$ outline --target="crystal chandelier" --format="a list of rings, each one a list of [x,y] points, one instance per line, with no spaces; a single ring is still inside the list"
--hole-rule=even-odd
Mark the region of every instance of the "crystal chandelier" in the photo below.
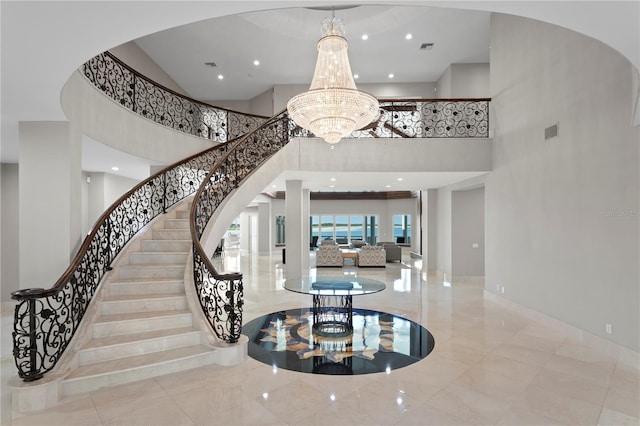
[[[341,19],[333,17],[323,20],[322,37],[317,43],[318,54],[316,66],[311,85],[308,91],[291,98],[287,104],[287,110],[293,121],[301,127],[310,131],[330,144],[335,144],[348,135],[370,123],[377,116],[379,105],[377,100],[373,96],[357,90],[352,74],[347,54],[348,43],[344,36],[344,27]]]

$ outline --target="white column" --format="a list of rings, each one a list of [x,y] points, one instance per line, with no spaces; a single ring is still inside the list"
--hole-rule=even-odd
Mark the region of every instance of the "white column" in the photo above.
[[[69,122],[20,122],[19,127],[19,205],[20,221],[19,225],[20,237],[20,288],[50,288],[67,268],[78,244],[81,224],[80,215],[81,201],[80,194],[81,170],[79,138],[71,135]]]
[[[437,190],[433,189],[421,191],[422,207],[421,217],[422,219],[422,239],[421,243],[422,247],[422,272],[428,272],[429,269],[434,270],[438,269],[437,260]]]
[[[286,180],[285,214],[286,257],[286,275],[287,279],[304,277],[303,268],[302,254],[308,257],[308,247],[304,251],[303,240],[303,227],[302,223],[303,211],[303,201],[302,180]]]
[[[240,231],[239,246],[240,250],[246,252],[244,253],[249,253],[251,249],[250,245],[251,231],[251,224],[250,215],[245,212],[241,212],[239,216],[240,224]]]
[[[258,203],[258,230],[259,234],[258,239],[258,252],[261,254],[270,254],[272,249],[272,222],[271,203],[268,201],[261,202]]]
[[[302,236],[303,248],[306,248],[306,251],[303,250],[302,262],[302,271],[308,271],[309,267],[310,229],[310,189],[302,189]]]

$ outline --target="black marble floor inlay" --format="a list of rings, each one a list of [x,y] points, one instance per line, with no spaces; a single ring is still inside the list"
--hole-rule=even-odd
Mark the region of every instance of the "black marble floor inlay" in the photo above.
[[[312,314],[309,307],[271,313],[253,320],[243,326],[243,334],[249,337],[248,353],[250,357],[276,368],[316,374],[346,375],[365,374],[383,372],[407,366],[424,358],[433,350],[435,342],[431,333],[417,323],[392,314],[370,310],[353,308],[353,333],[350,337],[336,338],[325,338],[311,334],[312,322]]]

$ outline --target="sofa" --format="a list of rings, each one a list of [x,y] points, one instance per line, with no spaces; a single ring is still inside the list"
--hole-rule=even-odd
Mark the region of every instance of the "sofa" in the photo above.
[[[337,266],[342,267],[343,263],[342,253],[340,247],[336,244],[321,244],[316,252],[316,267],[333,267]]]
[[[383,246],[371,246],[365,245],[360,248],[358,252],[358,267],[386,267],[386,252]]]
[[[402,258],[402,251],[400,246],[393,242],[378,242],[376,246],[381,246],[385,249],[386,253],[386,262],[400,262]]]
[[[355,239],[350,241],[350,248],[357,249],[358,249],[368,244],[367,243],[367,242],[363,240]]]

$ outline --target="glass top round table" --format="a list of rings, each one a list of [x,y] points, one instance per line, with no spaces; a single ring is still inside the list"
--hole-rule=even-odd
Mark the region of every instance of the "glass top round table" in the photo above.
[[[285,280],[283,287],[290,291],[305,294],[324,296],[350,296],[370,294],[380,292],[386,288],[385,283],[377,280],[364,278],[322,277],[302,277],[304,278],[290,279]]]
[[[345,337],[353,334],[353,311],[352,296],[378,293],[386,288],[385,283],[377,280],[364,278],[322,277],[304,277],[285,280],[283,287],[289,291],[312,295],[313,302],[312,313],[313,324],[312,329],[313,333],[319,336],[333,338]]]

